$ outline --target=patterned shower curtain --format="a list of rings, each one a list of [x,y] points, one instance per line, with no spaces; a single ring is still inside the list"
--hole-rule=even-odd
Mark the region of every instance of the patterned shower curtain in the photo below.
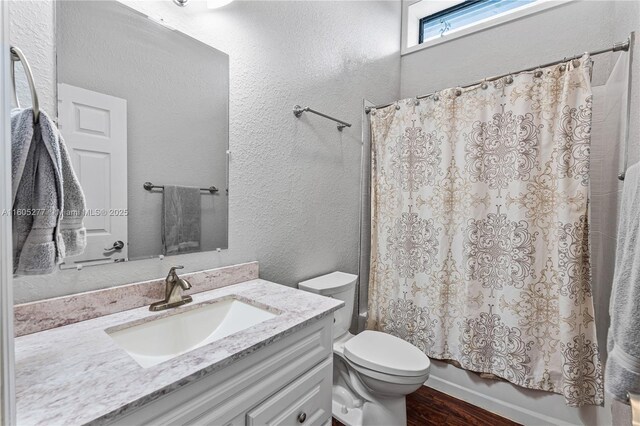
[[[465,369],[497,376],[520,386],[563,394],[568,405],[603,404],[603,379],[596,338],[590,278],[588,213],[589,195],[589,159],[592,104],[590,80],[591,60],[587,57],[463,89],[449,88],[419,102],[411,98],[371,112],[372,140],[372,247],[369,292],[369,326],[405,339],[436,359],[449,360]]]

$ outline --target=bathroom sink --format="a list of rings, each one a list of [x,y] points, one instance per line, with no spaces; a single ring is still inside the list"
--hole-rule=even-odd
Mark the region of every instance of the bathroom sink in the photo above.
[[[205,304],[192,306],[180,312],[124,328],[118,327],[106,330],[107,334],[119,344],[140,366],[147,368],[158,364],[270,319],[277,315],[263,308],[250,303],[233,298],[228,298]]]

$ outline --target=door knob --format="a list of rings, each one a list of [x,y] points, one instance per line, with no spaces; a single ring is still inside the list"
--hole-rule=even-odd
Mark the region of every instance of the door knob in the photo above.
[[[122,250],[124,247],[124,242],[120,240],[118,240],[113,243],[112,247],[106,248],[103,250],[108,251],[113,251]]]
[[[302,412],[298,415],[297,419],[299,423],[304,423],[306,420],[307,416],[305,412]]]

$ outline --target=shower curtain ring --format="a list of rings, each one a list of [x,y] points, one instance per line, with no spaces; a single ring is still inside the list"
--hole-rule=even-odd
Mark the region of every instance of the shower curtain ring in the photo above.
[[[488,88],[488,83],[487,85],[486,79],[482,81],[481,87],[484,91],[485,90]]]
[[[559,69],[562,73],[563,72],[566,70],[566,64],[564,63],[559,67]],[[567,57],[564,57],[563,60],[563,62],[565,62],[567,61]]]

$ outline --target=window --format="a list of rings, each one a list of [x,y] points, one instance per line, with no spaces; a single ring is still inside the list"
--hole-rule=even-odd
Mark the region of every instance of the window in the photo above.
[[[512,10],[534,2],[536,0],[467,0],[437,12],[421,18],[419,24],[419,44],[427,40],[444,36],[449,32],[457,30],[461,28]]]
[[[403,0],[402,13],[402,55],[443,43],[489,28],[507,23],[514,20],[525,19],[530,15],[568,4],[578,0],[427,0]]]

